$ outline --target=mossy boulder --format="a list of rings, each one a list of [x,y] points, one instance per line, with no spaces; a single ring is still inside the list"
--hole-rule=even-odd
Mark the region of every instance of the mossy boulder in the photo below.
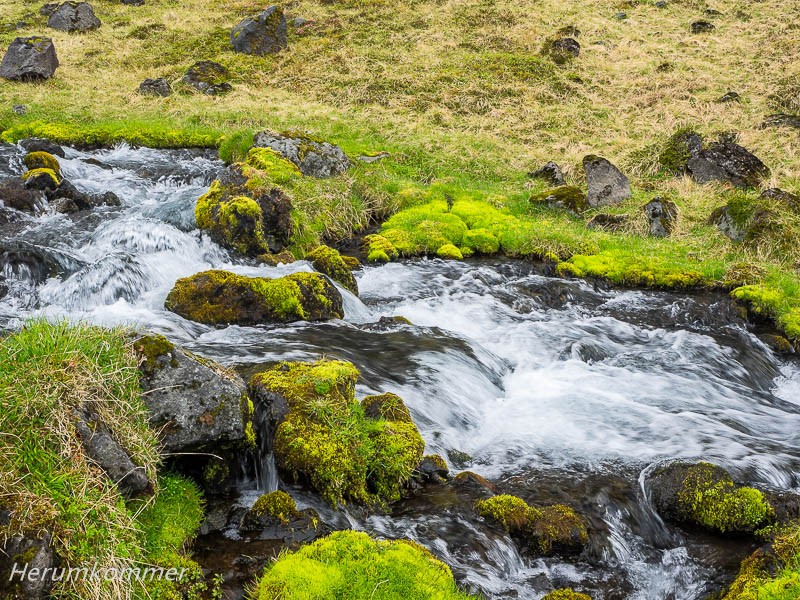
[[[445,244],[440,246],[436,253],[439,258],[453,260],[462,260],[464,257],[460,249],[452,244]]]
[[[340,254],[334,249],[324,245],[316,248],[306,256],[307,260],[311,261],[314,268],[340,284],[346,289],[356,295],[358,295],[358,288],[357,283],[351,269]]]
[[[464,247],[481,254],[486,255],[496,254],[500,248],[500,243],[497,237],[487,228],[476,228],[465,231],[462,241],[462,252]]]
[[[332,177],[345,173],[350,168],[350,160],[340,147],[310,133],[299,130],[289,130],[279,133],[265,131],[257,133],[254,137],[253,148],[269,148],[279,153],[298,167],[303,175],[321,178]]]
[[[320,321],[344,317],[341,295],[325,276],[315,273],[297,273],[274,279],[262,278],[250,278],[219,270],[202,272],[177,281],[164,302],[167,309],[190,320],[210,325],[252,325],[277,322],[290,322],[302,320]]]
[[[49,153],[41,151],[37,152],[32,152],[27,154],[24,159],[24,163],[28,170],[43,169],[48,169],[54,172],[59,178],[61,174],[60,165],[56,157]]]
[[[259,540],[279,540],[285,544],[295,544],[306,543],[330,533],[330,528],[323,524],[317,512],[310,508],[302,510],[298,510],[294,500],[290,495],[282,491],[276,491],[261,496],[245,514],[238,529],[246,537],[250,537],[254,533]]]
[[[563,186],[550,189],[531,196],[530,203],[543,203],[554,208],[564,209],[574,214],[578,215],[584,212],[590,208],[587,197],[580,188],[573,186]]]
[[[667,141],[661,151],[658,158],[658,163],[663,170],[669,173],[677,175],[683,174],[687,172],[689,159],[697,154],[702,150],[703,144],[702,137],[691,128],[682,128],[674,133]]]
[[[479,502],[475,505],[482,517],[506,530],[528,551],[535,555],[547,555],[556,552],[580,552],[588,542],[588,534],[582,518],[572,508],[562,505],[555,505],[543,507],[532,507],[518,497],[507,495],[499,495]]]
[[[367,262],[387,262],[398,259],[399,254],[397,248],[384,236],[377,234],[371,234],[366,236],[362,240],[362,252],[367,258]]]
[[[750,534],[769,523],[775,513],[763,493],[756,489],[737,485],[725,469],[707,462],[691,463],[678,461],[655,469],[648,478],[648,487],[653,505],[662,517],[668,520],[695,525],[722,534]]]
[[[264,406],[274,432],[274,452],[278,466],[286,475],[307,481],[330,503],[335,504],[349,500],[365,504],[398,500],[404,493],[406,485],[422,459],[424,442],[402,403],[388,400],[386,395],[366,400],[366,407],[358,402],[354,395],[358,372],[352,364],[339,361],[322,361],[315,363],[286,363],[254,376],[251,382],[252,395]]]
[[[650,232],[654,237],[666,237],[672,234],[676,229],[678,224],[679,210],[676,204],[671,200],[659,197],[652,200],[642,207],[648,220]]]
[[[44,193],[55,191],[59,186],[62,181],[60,177],[54,170],[46,168],[37,168],[28,171],[22,175],[26,188],[46,192]]]
[[[439,455],[428,455],[424,456],[418,469],[419,476],[423,480],[438,483],[443,483],[449,479],[449,469],[445,460]]]
[[[449,484],[459,492],[470,496],[482,498],[488,498],[497,494],[498,490],[496,486],[483,477],[471,471],[463,471],[455,476]]]
[[[543,600],[592,600],[590,596],[581,593],[575,592],[570,588],[566,588],[552,591],[541,599]]]
[[[283,6],[272,5],[255,17],[248,17],[238,24],[231,33],[230,42],[236,52],[259,56],[271,54],[276,54],[287,47],[287,26]]]
[[[231,90],[232,86],[229,82],[231,77],[227,68],[220,64],[209,60],[203,60],[195,63],[189,68],[182,79],[183,83],[200,92],[207,95],[218,95],[223,94]]]

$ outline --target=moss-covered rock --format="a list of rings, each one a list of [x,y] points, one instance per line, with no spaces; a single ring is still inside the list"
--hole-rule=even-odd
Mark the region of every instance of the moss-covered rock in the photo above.
[[[346,256],[342,255],[341,258],[349,270],[354,271],[360,268],[361,264],[357,257],[350,256]]]
[[[570,588],[564,588],[552,592],[543,597],[542,600],[591,600],[591,597],[585,594],[575,592]]]
[[[232,89],[232,85],[229,83],[231,76],[227,68],[220,64],[209,60],[203,60],[195,63],[188,69],[182,80],[183,83],[206,95],[219,95],[228,92]]]
[[[555,208],[559,208],[564,209],[574,214],[579,215],[590,208],[587,197],[580,188],[573,186],[561,186],[532,195],[530,199],[530,203],[543,203]]]
[[[24,159],[25,166],[30,170],[41,169],[48,169],[54,172],[57,176],[61,175],[59,162],[55,156],[47,152],[41,151],[27,153]]]
[[[61,182],[61,178],[54,170],[47,168],[36,168],[28,171],[22,175],[24,181],[27,188],[45,191],[50,190],[56,190],[59,186]]]
[[[424,455],[418,470],[421,479],[438,483],[444,483],[449,477],[449,469],[445,460],[439,455]]]
[[[530,506],[519,498],[509,495],[501,495],[477,502],[476,506],[481,516],[500,526],[521,542],[527,550],[537,555],[545,555],[555,552],[571,552],[580,551],[588,541],[588,534],[582,518],[572,509],[563,505],[553,505],[540,508]]]
[[[422,459],[424,443],[401,400],[387,395],[368,398],[364,406],[355,400],[354,393],[358,372],[352,364],[338,361],[321,361],[316,363],[286,363],[254,376],[250,384],[253,393],[266,409],[274,428],[274,451],[278,467],[289,475],[307,480],[329,503],[336,504],[348,499],[363,503],[397,500],[402,496],[406,483]]]
[[[682,174],[687,172],[688,164],[690,158],[701,151],[703,144],[702,137],[690,128],[682,128],[674,133],[667,141],[661,151],[658,158],[658,162],[661,168],[665,171],[672,174]]]
[[[459,248],[452,244],[445,244],[440,246],[436,253],[439,258],[453,260],[461,260],[464,258],[462,253]]]
[[[350,268],[343,259],[339,252],[332,248],[323,245],[318,247],[306,256],[307,260],[311,261],[314,268],[339,283],[346,289],[356,295],[358,295],[358,286]]]
[[[462,240],[462,254],[465,247],[475,252],[486,255],[496,254],[500,248],[500,243],[496,236],[487,228],[477,228],[466,231]]]
[[[254,148],[268,148],[279,153],[297,166],[303,175],[321,178],[336,176],[344,173],[350,168],[350,160],[340,147],[308,132],[295,129],[277,133],[266,131],[259,132],[254,137]]]
[[[774,511],[762,492],[756,489],[736,485],[727,471],[715,465],[703,462],[699,463],[674,462],[654,470],[649,479],[648,484],[653,505],[662,517],[669,520],[697,525],[709,530],[724,534],[752,533],[769,522],[774,515]]]
[[[463,471],[455,476],[450,483],[453,488],[463,493],[473,496],[488,498],[497,494],[498,490],[496,486],[483,477],[471,471]]]
[[[277,266],[281,264],[291,264],[296,260],[293,254],[287,250],[282,251],[282,252],[275,254],[270,253],[258,255],[257,259],[270,266]]]
[[[247,537],[254,535],[258,540],[281,540],[284,544],[295,545],[302,543],[307,543],[330,533],[330,528],[321,521],[317,512],[311,509],[298,510],[294,499],[288,494],[282,491],[276,491],[261,496],[245,514],[238,528],[240,533]]]
[[[387,262],[398,259],[399,254],[397,248],[384,236],[377,234],[371,234],[364,237],[362,241],[362,252],[366,255],[368,262]]]
[[[232,324],[249,325],[276,322],[289,322],[301,320],[318,321],[344,317],[341,295],[326,277],[316,273],[298,273],[275,279],[245,277],[225,271],[211,270],[178,280],[165,301],[165,308],[190,320],[210,325],[223,325]]]

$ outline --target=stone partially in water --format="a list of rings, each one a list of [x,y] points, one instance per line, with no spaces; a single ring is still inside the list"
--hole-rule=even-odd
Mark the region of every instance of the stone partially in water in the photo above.
[[[260,278],[250,278],[219,270],[211,270],[178,280],[165,301],[165,308],[190,320],[209,325],[253,325],[278,322],[309,321],[321,321],[344,317],[341,295],[325,276],[315,273],[297,273],[276,279]]]
[[[329,534],[331,529],[321,522],[317,512],[313,509],[298,510],[293,498],[283,491],[277,491],[261,496],[247,512],[238,528],[240,533],[247,535],[255,533],[259,540],[279,540],[285,544],[294,544],[307,543]]]
[[[318,271],[326,275],[357,296],[358,294],[358,286],[351,269],[346,263],[338,252],[332,248],[323,245],[318,247],[307,255],[306,258],[311,261],[314,268]]]

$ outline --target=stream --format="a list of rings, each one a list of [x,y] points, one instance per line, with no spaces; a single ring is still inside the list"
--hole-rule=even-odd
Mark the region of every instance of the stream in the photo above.
[[[427,488],[381,515],[356,508],[333,510],[310,493],[278,481],[268,458],[259,467],[260,477],[243,479],[240,502],[249,502],[279,485],[293,494],[300,508],[314,507],[329,526],[360,528],[383,538],[413,538],[450,565],[460,584],[489,598],[538,599],[555,587],[573,587],[597,600],[699,600],[728,583],[752,545],[665,526],[649,506],[642,491],[641,473],[656,462],[679,457],[712,461],[728,469],[735,478],[767,487],[800,490],[800,363],[775,356],[745,325],[724,295],[608,290],[585,282],[544,276],[538,265],[504,259],[455,262],[427,259],[364,267],[356,273],[361,298],[344,291],[344,321],[217,329],[185,320],[162,307],[175,280],[213,267],[251,276],[276,277],[312,268],[304,261],[277,267],[259,265],[222,249],[194,228],[194,203],[224,166],[213,153],[183,150],[161,151],[122,146],[88,153],[67,148],[61,171],[82,192],[116,192],[123,205],[74,214],[17,215],[21,220],[0,226],[0,272],[8,292],[0,301],[0,329],[17,327],[29,317],[67,318],[105,325],[123,324],[160,333],[191,350],[239,370],[246,377],[279,360],[316,360],[323,356],[352,361],[362,373],[356,396],[392,391],[404,398],[426,443],[426,454],[441,453],[455,473],[467,468],[532,504],[567,503],[586,514],[590,522],[590,548],[577,558],[531,559],[519,553],[514,544],[442,490]],[[0,177],[23,173],[24,149],[8,145],[0,150]],[[412,324],[376,322],[391,316],[405,316]]]

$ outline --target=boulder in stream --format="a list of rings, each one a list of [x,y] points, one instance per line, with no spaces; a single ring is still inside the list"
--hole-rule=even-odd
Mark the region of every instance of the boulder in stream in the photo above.
[[[311,261],[314,268],[318,271],[326,275],[354,294],[358,296],[358,286],[351,269],[337,250],[324,245],[316,248],[306,256],[307,260]]]
[[[262,278],[250,278],[219,270],[211,270],[178,280],[166,299],[165,308],[187,319],[209,325],[253,325],[278,322],[311,321],[322,321],[344,317],[341,294],[325,276],[317,273],[297,273],[274,279]]]
[[[299,511],[294,500],[288,493],[281,491],[276,491],[261,496],[245,514],[238,529],[240,533],[246,536],[254,533],[260,540],[279,540],[285,544],[292,545],[306,543],[329,534],[332,530],[324,524],[315,510],[310,508]]]

